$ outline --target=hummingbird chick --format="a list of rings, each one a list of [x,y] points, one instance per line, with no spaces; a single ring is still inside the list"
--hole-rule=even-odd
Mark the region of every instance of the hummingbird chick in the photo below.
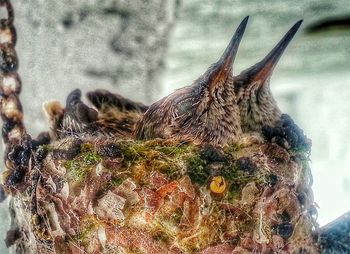
[[[270,79],[273,71],[279,59],[299,28],[302,22],[302,19],[294,25],[273,49],[265,58],[258,63],[244,71],[239,75],[235,77],[235,87],[236,95],[238,98],[238,103],[240,110],[240,114],[243,132],[261,132],[263,126],[275,126],[280,119],[282,114],[270,90]]]
[[[132,111],[143,113],[148,110],[148,106],[145,105],[141,103],[135,102],[122,96],[118,94],[112,93],[106,90],[102,89],[97,89],[96,91],[90,92],[87,93],[87,97],[90,101],[97,109],[100,112],[105,112],[111,110],[111,109],[116,110],[121,112]]]
[[[190,85],[179,89],[151,105],[142,118],[137,124],[135,131],[136,138],[141,139],[166,138],[174,138],[192,141],[196,143],[208,143],[215,146],[221,146],[235,142],[242,132],[240,124],[240,115],[235,95],[232,67],[238,48],[240,42],[246,27],[248,16],[239,25],[228,46],[219,60],[219,61],[209,67],[207,71]]]
[[[103,132],[115,136],[127,137],[127,136],[131,137],[137,121],[140,119],[142,113],[146,112],[149,107],[143,104],[135,102],[129,99],[125,98],[118,94],[110,93],[108,90],[99,89],[92,92],[87,92],[87,97],[89,100],[98,111],[98,123]]]
[[[97,111],[91,108],[84,104],[81,100],[81,91],[78,89],[74,89],[68,96],[66,100],[66,105],[63,116],[62,121],[59,132],[64,135],[67,133],[71,134],[84,133],[84,132],[91,133],[95,132],[97,128],[96,122],[98,117]]]
[[[64,109],[60,103],[60,102],[55,100],[51,100],[43,103],[42,108],[49,125],[49,131],[50,139],[53,140],[57,140],[59,135],[58,131],[61,127],[63,117],[64,113]]]

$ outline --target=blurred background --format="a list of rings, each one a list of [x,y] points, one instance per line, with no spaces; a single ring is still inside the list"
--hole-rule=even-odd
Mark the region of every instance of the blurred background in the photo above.
[[[250,15],[250,20],[241,44],[234,67],[235,74],[239,72],[254,64],[267,54],[295,22],[304,18],[304,23],[277,66],[271,81],[271,88],[282,110],[291,115],[313,142],[311,164],[314,180],[313,186],[315,199],[319,206],[319,224],[324,225],[350,209],[350,6],[348,0],[304,0],[296,1],[274,0],[269,1],[247,0],[193,0],[189,1],[169,0],[102,0],[81,1],[75,0],[49,1],[36,0],[13,0],[16,16],[18,39],[17,49],[20,61],[20,73],[23,83],[21,98],[24,106],[26,124],[31,134],[36,135],[47,128],[41,110],[41,104],[50,99],[57,99],[64,104],[67,94],[77,86],[84,91],[104,88],[145,103],[150,103],[168,94],[177,88],[188,85],[217,60],[225,48],[238,24],[245,16]],[[6,202],[1,204],[0,210],[3,221],[0,226],[3,239],[9,223]],[[0,241],[0,253],[7,253],[4,243]]]

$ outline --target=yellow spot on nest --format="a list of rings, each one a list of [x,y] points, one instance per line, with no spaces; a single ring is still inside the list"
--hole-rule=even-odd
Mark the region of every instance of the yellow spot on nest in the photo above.
[[[227,186],[225,180],[222,176],[214,176],[210,184],[210,190],[214,193],[219,194],[223,193],[226,189]]]

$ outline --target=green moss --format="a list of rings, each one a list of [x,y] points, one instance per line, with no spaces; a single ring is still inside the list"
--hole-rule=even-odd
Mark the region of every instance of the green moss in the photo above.
[[[53,145],[47,144],[43,144],[45,145],[41,145],[42,149],[47,152],[52,152],[54,149]]]
[[[96,153],[97,152],[91,151],[87,151],[89,152],[84,153],[82,157],[83,163],[86,165],[92,165],[97,163],[101,161],[101,156]]]
[[[232,163],[229,164],[224,166],[224,167],[221,171],[221,175],[227,180],[235,180],[239,175],[239,169],[234,166],[234,164],[230,164]]]
[[[134,162],[142,158],[142,156],[145,150],[143,144],[137,143],[138,142],[133,143],[132,142],[128,143],[120,143],[121,146],[120,147],[122,151],[124,158],[124,160],[130,162]]]
[[[148,184],[143,180],[152,171],[156,170],[166,175],[168,179],[174,180],[181,176],[182,172],[181,170],[184,157],[191,153],[193,146],[177,142],[166,140],[153,140],[144,142],[127,140],[121,140],[116,143],[119,147],[123,155],[124,161],[123,159],[122,167],[132,174],[135,178],[139,179],[139,184]]]
[[[80,229],[77,237],[78,242],[80,242],[85,247],[89,245],[90,239],[93,235],[92,232],[97,230],[100,225],[98,219],[92,216],[87,216],[81,220]]]
[[[191,148],[187,145],[183,144],[177,144],[179,145],[163,146],[159,146],[155,147],[156,150],[167,156],[179,156],[187,153],[190,152]]]
[[[172,158],[178,156],[188,153],[190,150],[190,146],[184,144],[178,143],[165,143],[161,140],[154,140],[145,142],[137,141],[124,141],[117,142],[122,152],[124,157],[124,161],[131,163],[136,163],[142,160],[152,159],[156,158],[163,157],[163,156]]]
[[[82,167],[80,162],[73,160],[71,161],[67,161],[63,164],[66,169],[67,169],[68,177],[69,178],[77,182],[82,182],[86,179],[87,173],[84,167]]]
[[[227,197],[228,201],[233,202],[234,200],[238,200],[240,196],[241,192],[241,186],[239,185],[235,185],[237,184],[232,183],[229,188],[228,190]]]
[[[112,187],[117,187],[125,180],[122,178],[112,178],[110,182],[109,181],[109,186]]]
[[[149,162],[151,170],[156,170],[166,175],[170,180],[174,180],[178,178],[179,177],[181,172],[180,169],[176,163],[176,162],[171,161],[167,160],[153,160]]]
[[[221,175],[228,181],[230,185],[228,190],[227,199],[231,201],[237,199],[240,195],[243,188],[247,183],[251,182],[262,183],[264,182],[264,178],[260,178],[258,175],[254,174],[250,174],[247,172],[240,170],[233,164],[225,165],[221,172]]]
[[[201,185],[207,183],[210,176],[210,171],[206,164],[206,161],[202,160],[199,155],[193,155],[186,159],[187,172],[192,181],[192,182],[197,183]]]
[[[206,184],[211,176],[210,163],[207,161],[201,158],[200,154],[196,153],[192,153],[185,159],[187,168],[187,172],[192,181],[201,185]],[[224,177],[231,185],[240,186],[249,182],[253,181],[257,181],[257,177],[246,172],[241,170],[235,166],[235,163],[230,160],[224,160],[218,163],[222,168],[214,173],[220,175]],[[234,158],[235,153],[241,149],[241,146],[236,146],[232,145],[225,150],[225,155],[233,156]]]
[[[87,176],[91,169],[91,167],[95,165],[101,161],[102,157],[95,152],[95,151],[88,149],[83,149],[80,155],[76,157],[72,160],[65,161],[63,165],[67,170],[67,178],[76,182],[84,182]]]
[[[154,145],[151,145],[153,144],[149,142],[133,141],[127,141],[123,140],[123,141],[118,142],[118,144],[123,154],[124,158],[124,163],[129,164],[137,163],[140,161],[153,158],[159,156],[154,149]]]
[[[233,144],[229,146],[224,149],[224,152],[227,154],[231,155],[239,151],[243,148],[243,145],[241,144]]]

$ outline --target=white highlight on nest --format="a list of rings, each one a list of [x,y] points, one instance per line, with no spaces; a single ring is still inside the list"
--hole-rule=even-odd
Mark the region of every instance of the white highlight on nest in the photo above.
[[[105,195],[100,199],[98,200],[98,204],[96,208],[95,206],[95,211],[97,215],[101,218],[115,219],[118,220],[124,220],[124,215],[122,211],[125,205],[126,199],[110,191],[108,191],[106,195]]]

